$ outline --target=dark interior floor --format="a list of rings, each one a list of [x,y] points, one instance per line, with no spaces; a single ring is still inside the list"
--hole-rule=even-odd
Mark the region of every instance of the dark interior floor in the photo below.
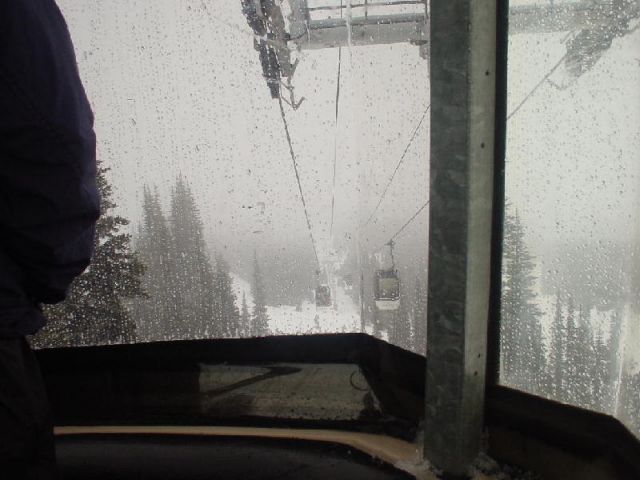
[[[357,479],[380,480],[414,478],[360,452],[341,445],[316,442],[264,439],[179,436],[100,436],[83,435],[57,437],[57,452],[62,480],[142,480],[209,480],[216,479],[235,480],[283,480],[298,479],[313,480],[317,479],[352,480]]]

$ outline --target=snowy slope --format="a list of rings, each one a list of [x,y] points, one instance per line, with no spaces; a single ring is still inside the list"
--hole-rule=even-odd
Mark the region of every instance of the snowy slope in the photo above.
[[[333,290],[335,306],[329,307],[316,307],[315,303],[305,301],[298,310],[295,306],[286,305],[278,306],[268,306],[267,311],[270,319],[269,324],[269,334],[274,335],[303,334],[361,332],[359,305],[355,304],[351,298],[340,285],[335,285]],[[242,296],[244,291],[250,310],[253,305],[253,299],[249,282],[232,272],[233,288],[237,298],[238,308],[241,308]]]
[[[240,311],[242,307],[242,303],[243,293],[246,297],[246,300],[250,310],[252,309],[253,302],[253,298],[250,283],[235,273],[231,272],[232,283],[232,287],[236,298],[236,305]]]

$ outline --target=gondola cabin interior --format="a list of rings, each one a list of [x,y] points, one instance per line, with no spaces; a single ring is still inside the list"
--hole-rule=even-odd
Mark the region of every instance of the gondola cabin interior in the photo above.
[[[640,136],[640,0],[449,0],[445,1],[255,0],[57,0],[74,40],[79,70],[94,111],[103,204],[94,263],[72,288],[67,302],[45,308],[50,324],[34,338],[54,415],[61,479],[488,479],[640,479]],[[390,262],[380,264],[375,256],[390,249]]]

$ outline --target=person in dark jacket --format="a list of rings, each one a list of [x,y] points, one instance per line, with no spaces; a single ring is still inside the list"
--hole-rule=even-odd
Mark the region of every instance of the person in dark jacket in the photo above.
[[[95,223],[99,215],[99,196],[96,183],[95,141],[92,112],[79,77],[73,47],[65,21],[54,0],[0,0],[0,478],[55,478],[55,465],[49,409],[39,368],[25,337],[36,333],[45,323],[40,304],[62,302],[73,279],[87,267],[92,253]]]

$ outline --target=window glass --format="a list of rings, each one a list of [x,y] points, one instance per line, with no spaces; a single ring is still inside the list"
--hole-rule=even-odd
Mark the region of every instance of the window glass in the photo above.
[[[428,61],[426,57],[426,5],[412,2],[350,2],[309,0],[307,15],[291,8],[301,2],[263,2],[263,11],[256,11],[257,2],[217,0],[58,0],[74,40],[80,73],[94,110],[103,205],[95,259],[85,274],[75,281],[67,302],[46,308],[50,323],[33,341],[38,347],[335,332],[366,332],[422,353],[425,349],[427,229],[429,101]],[[375,298],[376,270],[395,268],[400,281],[400,301],[392,304]],[[316,20],[336,27],[319,33],[304,30]]]
[[[640,435],[640,156],[640,50],[639,11],[637,2],[527,2],[513,2],[510,11],[506,177],[506,209],[504,230],[503,283],[501,342],[501,383],[556,400],[615,415]]]

